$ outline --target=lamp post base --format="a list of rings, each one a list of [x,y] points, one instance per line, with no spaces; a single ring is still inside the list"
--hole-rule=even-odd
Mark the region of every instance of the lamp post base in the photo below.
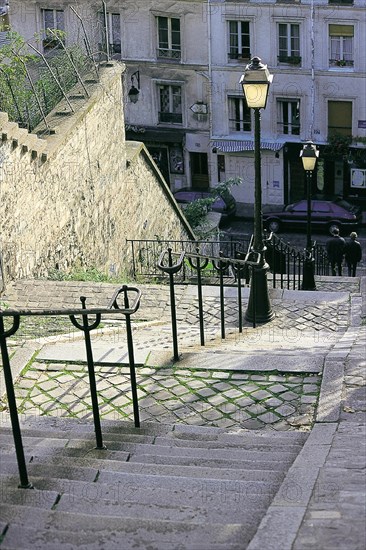
[[[268,291],[267,280],[267,272],[269,268],[268,263],[261,266],[252,266],[252,274],[250,291],[247,309],[245,315],[245,319],[250,322],[257,323],[265,323],[273,319],[274,315],[271,305]]]
[[[309,258],[304,261],[303,272],[303,276],[301,289],[304,290],[313,291],[317,290],[314,275],[314,266],[315,262],[314,258]]]

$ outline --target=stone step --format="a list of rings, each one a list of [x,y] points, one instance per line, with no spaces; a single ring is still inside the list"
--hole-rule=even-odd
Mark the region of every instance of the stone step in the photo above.
[[[308,434],[293,431],[289,432],[261,431],[242,431],[229,433],[220,428],[193,427],[196,430],[189,430],[190,426],[180,425],[171,426],[162,424],[147,423],[136,429],[132,423],[117,422],[112,424],[102,421],[102,435],[109,440],[136,442],[141,438],[141,442],[152,442],[154,437],[161,437],[161,444],[165,444],[163,439],[169,436],[176,446],[189,444],[193,441],[192,446],[198,446],[201,442],[205,445],[208,441],[208,448],[217,442],[217,447],[240,447],[247,444],[278,445],[278,447],[303,445],[307,438]],[[94,437],[94,428],[92,424],[66,423],[65,427],[59,426],[47,428],[49,423],[40,422],[38,427],[35,420],[29,427],[28,424],[22,425],[22,433],[24,437],[60,439],[76,439],[88,435],[92,438]],[[0,436],[12,436],[12,430],[10,426],[0,426]]]
[[[98,468],[85,467],[78,464],[80,463],[74,460],[73,465],[52,464],[28,463],[27,466],[28,477],[33,479],[36,476],[41,476],[47,478],[62,478],[72,480],[81,480],[93,482],[96,478],[98,474]],[[0,477],[4,483],[4,476],[10,475],[14,476],[18,474],[18,468],[14,459],[13,462],[6,460],[2,460],[0,466]]]
[[[23,428],[22,431],[22,437],[25,442],[40,440],[56,440],[65,441],[65,438],[70,439],[78,439],[87,441],[92,440],[95,438],[93,427],[89,426],[87,430],[79,430],[61,431]],[[148,435],[141,433],[136,429],[136,433],[128,433],[114,431],[110,432],[107,430],[102,429],[103,436],[111,440],[135,443],[153,443],[155,439],[156,435]],[[3,441],[7,443],[12,439],[12,429],[9,427],[4,428],[0,428],[0,435]]]
[[[169,550],[175,548],[183,550],[242,550],[249,543],[251,536],[245,525],[231,523],[226,525],[214,523],[197,524],[193,521],[189,522],[170,522],[159,520],[146,520],[142,518],[126,518],[114,516],[93,517],[83,514],[35,509],[29,506],[20,507],[0,504],[1,517],[6,518],[10,525],[4,537],[2,547],[7,550],[34,550],[57,550],[61,547],[65,550],[99,550],[103,548],[110,550],[134,550],[139,549]],[[33,526],[33,528],[25,528],[24,524]]]
[[[204,523],[209,516],[211,521],[228,522],[256,521],[268,507],[280,484],[267,484],[263,482],[246,482],[214,480],[192,480],[188,478],[160,478],[156,476],[139,476],[125,474],[125,479],[108,483],[75,481],[53,478],[54,479],[34,478],[34,490],[13,488],[11,481],[2,483],[2,491],[6,504],[25,504],[26,497],[18,494],[31,491],[41,499],[43,492],[59,494],[57,501],[51,502],[52,509],[70,512],[85,513],[96,516],[142,517],[146,519],[160,519],[170,521],[189,521],[193,520],[197,523]]]
[[[151,464],[132,462],[127,462],[128,454],[125,454],[126,462],[122,462],[121,459],[115,460],[104,458],[105,454],[99,452],[99,457],[93,458],[88,456],[84,457],[78,457],[77,462],[78,467],[91,468],[95,468],[101,471],[107,470],[110,472],[124,472],[134,474],[138,474],[162,476],[178,476],[182,477],[219,479],[223,480],[227,479],[257,481],[281,481],[284,476],[283,472],[277,471],[255,469],[256,467],[255,463],[252,464],[252,469],[248,468],[243,470],[235,469],[235,470],[220,468],[207,468],[204,466],[175,466],[160,464]],[[67,467],[75,467],[75,457],[59,455],[60,456],[36,455],[28,466],[28,471],[31,476],[36,475],[34,467],[49,467],[53,465]],[[14,457],[0,452],[0,471],[17,472],[17,468],[14,462]],[[8,464],[12,465],[12,470]]]
[[[82,514],[86,512],[92,517],[108,517],[139,518],[157,520],[202,523],[208,521],[222,523],[245,523],[248,528],[256,527],[262,518],[271,502],[273,493],[260,494],[260,489],[255,493],[245,493],[245,487],[230,491],[221,482],[217,482],[217,492],[206,490],[206,483],[196,482],[196,488],[190,487],[185,489],[182,482],[180,487],[175,488],[173,479],[170,487],[166,484],[162,487],[157,483],[155,487],[140,487],[131,482],[124,486],[93,483],[72,482],[60,480],[58,484],[53,480],[48,482],[36,479],[35,489],[21,489],[3,488],[4,502],[14,505],[25,505],[29,497],[22,494],[29,491],[35,495],[32,500],[33,506],[38,506],[37,497],[42,503],[41,507],[51,509],[58,513],[59,511]],[[49,486],[53,487],[59,485],[61,490],[53,502],[47,502],[47,507],[43,501],[43,486]],[[233,486],[237,483],[233,481]]]
[[[201,460],[210,459],[243,460],[243,459],[253,461],[268,460],[268,454],[271,453],[271,461],[282,461],[286,463],[291,462],[296,457],[297,453],[287,451],[281,452],[276,449],[266,452],[247,449],[242,450],[237,448],[233,449],[214,449],[183,447],[166,446],[145,444],[121,443],[106,440],[105,443],[109,449],[113,450],[126,451],[131,453],[131,459],[140,455],[153,455],[166,456],[173,458],[182,456],[187,457],[200,458]],[[69,440],[68,447],[78,447],[83,446],[84,442],[79,440]]]
[[[178,447],[183,448],[189,447],[194,448],[217,449],[228,449],[255,450],[265,452],[272,452],[274,449],[277,452],[292,452],[296,453],[300,451],[303,445],[302,443],[291,444],[290,440],[285,440],[280,437],[265,440],[254,437],[252,438],[243,436],[236,438],[231,438],[211,440],[185,439],[180,438],[162,437],[158,436],[154,441],[154,445]]]
[[[282,472],[292,464],[292,460],[286,461],[278,462],[279,458],[272,460],[252,460],[243,458],[240,460],[235,460],[226,458],[218,459],[206,457],[204,461],[204,466],[208,468],[229,468],[235,470],[252,469],[269,470]],[[203,466],[203,461],[202,457],[184,456],[177,456],[171,457],[166,455],[162,456],[156,455],[149,455],[139,454],[130,458],[130,461],[142,464],[153,464],[183,466]]]

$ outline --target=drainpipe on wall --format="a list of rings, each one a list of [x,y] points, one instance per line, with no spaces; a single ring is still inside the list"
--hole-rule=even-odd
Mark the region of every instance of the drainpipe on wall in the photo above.
[[[208,36],[208,87],[209,85],[208,94],[208,99],[209,105],[208,104],[209,127],[209,143],[211,143],[212,137],[212,60],[211,37],[211,0],[208,0],[207,7],[208,12],[207,14]],[[209,178],[212,174],[212,166],[210,171],[209,169]],[[209,158],[211,158],[211,154],[210,152]]]
[[[314,0],[311,0],[310,10],[311,12],[310,16],[311,32],[310,30],[311,38],[311,119],[309,131],[309,135],[308,139],[313,140],[314,123],[315,115],[315,47],[314,42],[315,44],[314,31]]]

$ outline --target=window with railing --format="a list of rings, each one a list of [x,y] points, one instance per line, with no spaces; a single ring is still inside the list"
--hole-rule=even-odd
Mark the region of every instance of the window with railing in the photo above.
[[[348,101],[334,101],[330,100],[332,101],[328,101],[328,136],[340,135],[341,136],[352,136],[352,102]]]
[[[106,13],[101,12],[99,13],[100,33],[100,40],[99,47],[100,51],[107,52],[107,43],[108,45],[109,52],[111,56],[122,54],[121,53],[121,17],[119,13],[115,13],[107,12]]]
[[[250,110],[247,105],[245,98],[239,97],[228,97],[229,105],[229,130],[232,132],[237,132],[244,131],[251,132],[251,115]]]
[[[65,31],[64,10],[58,9],[42,9],[43,39],[43,50],[45,51],[56,48],[60,48],[62,47],[59,41],[54,37],[50,31],[58,30],[59,31]]]
[[[353,25],[339,25],[331,24],[329,27],[329,45],[330,49],[329,60],[329,66],[334,67],[353,67],[354,63],[354,29]]]
[[[157,54],[157,58],[172,59],[181,59],[181,41],[180,18],[174,18],[158,16],[156,17],[157,27],[157,41],[158,45]]]
[[[277,99],[277,129],[278,133],[286,135],[300,135],[300,101],[297,99]]]
[[[300,47],[300,28],[299,24],[289,23],[280,23],[278,26],[278,62],[297,65],[301,64]]]
[[[182,88],[178,85],[159,85],[159,123],[182,124],[183,119],[182,116]]]
[[[249,60],[251,56],[250,49],[250,25],[248,21],[228,21],[229,47],[228,56],[229,60]]]

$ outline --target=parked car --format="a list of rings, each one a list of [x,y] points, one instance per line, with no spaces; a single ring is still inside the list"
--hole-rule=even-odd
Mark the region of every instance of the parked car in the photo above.
[[[353,205],[341,198],[337,198],[333,200],[311,200],[311,226],[315,229],[323,229],[332,234],[334,229],[337,228],[343,233],[355,229],[361,221],[362,215],[361,208]],[[307,220],[307,200],[302,200],[286,206],[282,211],[276,212],[263,212],[263,225],[270,231],[277,233],[289,228],[306,228]]]
[[[221,213],[226,218],[233,217],[236,212],[236,200],[227,189],[223,194],[215,198],[215,201],[210,206],[210,210]],[[210,190],[189,188],[183,188],[174,193],[174,196],[177,202],[182,205],[188,204],[198,199],[203,199],[212,197],[212,193]]]

